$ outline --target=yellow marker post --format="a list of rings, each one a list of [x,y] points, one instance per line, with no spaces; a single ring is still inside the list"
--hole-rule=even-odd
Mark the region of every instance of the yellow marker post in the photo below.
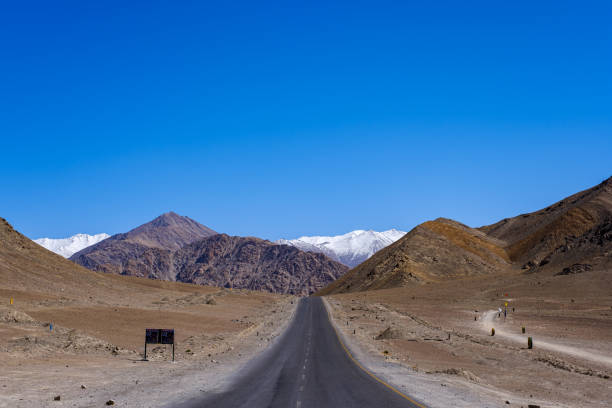
[[[10,305],[13,305],[14,301],[12,297],[10,299]]]

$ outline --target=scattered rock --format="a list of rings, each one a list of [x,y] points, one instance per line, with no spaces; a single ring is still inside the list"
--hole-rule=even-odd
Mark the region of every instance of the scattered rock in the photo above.
[[[105,405],[110,406],[115,405],[115,401],[111,399],[112,400],[108,400],[105,404]]]
[[[399,330],[389,327],[383,331],[377,336],[375,338],[376,340],[391,339],[399,339],[403,337],[402,333]]]
[[[563,275],[577,274],[589,271],[593,268],[590,264],[573,264],[572,266],[564,268],[562,271],[555,274],[556,276]]]
[[[25,313],[18,310],[2,310],[0,313],[0,322],[7,323],[33,323],[36,321],[32,317]]]
[[[85,385],[81,385],[81,389],[86,389],[87,387]]]
[[[52,399],[55,401],[59,401],[61,400],[61,396],[59,395],[56,396]]]
[[[426,372],[429,374],[445,374],[462,376],[470,381],[477,383],[481,380],[475,375],[471,372],[463,369],[451,368],[444,370],[439,370],[431,372]]]

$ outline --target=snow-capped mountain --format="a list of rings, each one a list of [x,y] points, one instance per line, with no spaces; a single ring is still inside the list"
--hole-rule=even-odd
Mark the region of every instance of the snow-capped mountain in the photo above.
[[[376,252],[396,241],[406,234],[406,232],[393,229],[380,232],[369,230],[356,230],[343,235],[335,236],[305,236],[291,240],[281,239],[276,241],[277,244],[291,245],[305,251],[314,252],[320,252],[350,267],[354,267],[367,259]]]
[[[58,254],[66,258],[68,258],[78,251],[95,244],[111,236],[105,233],[101,233],[95,235],[81,234],[77,234],[68,238],[59,239],[45,238],[36,239],[33,241],[49,250]]]

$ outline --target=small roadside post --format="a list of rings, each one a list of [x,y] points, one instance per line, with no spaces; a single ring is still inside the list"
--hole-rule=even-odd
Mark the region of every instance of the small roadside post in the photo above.
[[[175,348],[174,333],[174,329],[146,329],[145,334],[145,343],[144,356],[143,361],[147,361],[147,344],[172,344],[172,361],[175,362]]]

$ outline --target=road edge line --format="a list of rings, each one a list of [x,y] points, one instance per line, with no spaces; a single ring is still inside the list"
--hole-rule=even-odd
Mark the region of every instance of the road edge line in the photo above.
[[[331,307],[325,298],[321,296],[321,299],[326,309],[327,314],[331,325],[341,346],[352,362],[356,364],[358,367],[372,378],[386,387],[408,401],[420,408],[427,408],[426,406],[416,401],[385,381],[380,378],[373,373],[361,364],[352,354],[348,348],[342,340],[341,336],[335,324],[332,316],[330,311]]]

